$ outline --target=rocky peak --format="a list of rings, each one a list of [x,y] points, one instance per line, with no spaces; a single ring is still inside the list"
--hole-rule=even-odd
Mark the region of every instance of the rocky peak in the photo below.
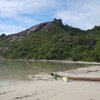
[[[61,26],[63,26],[62,20],[60,19],[58,19],[54,18],[54,20],[50,22],[41,23],[32,27],[29,29],[28,28],[27,35],[29,35],[33,32],[39,31],[39,30],[48,28],[53,25],[55,24]]]
[[[28,36],[34,32],[38,31],[42,29],[46,29],[51,27],[55,25],[57,25],[61,27],[64,26],[61,19],[57,19],[55,17],[53,21],[41,23],[34,26],[26,30],[16,34],[11,35],[11,40],[17,40],[21,38],[21,39],[26,36]]]
[[[58,19],[54,18],[53,22],[62,24],[62,19]]]

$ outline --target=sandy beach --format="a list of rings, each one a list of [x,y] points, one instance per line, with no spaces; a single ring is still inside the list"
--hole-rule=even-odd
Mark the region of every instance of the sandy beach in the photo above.
[[[41,73],[43,74],[33,75],[28,76],[30,80],[28,81],[11,81],[4,83],[6,84],[2,83],[0,85],[0,100],[100,100],[100,82],[96,82],[82,81],[77,81],[69,80],[69,82],[66,82],[61,79],[55,80],[49,75],[45,73]],[[84,77],[82,76],[89,77],[100,77],[100,66],[90,66],[92,67],[84,68],[80,68],[63,72],[59,72],[60,75],[71,76],[77,76]]]

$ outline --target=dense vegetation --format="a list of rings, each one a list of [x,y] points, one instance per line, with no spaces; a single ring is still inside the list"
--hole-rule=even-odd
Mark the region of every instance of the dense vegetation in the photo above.
[[[89,61],[95,61],[100,62],[100,27],[97,27],[97,26],[90,30],[86,31],[81,30],[76,28],[71,27],[67,25],[60,24],[56,22],[57,23],[50,22],[53,23],[46,28],[43,28],[35,32],[33,32],[28,36],[25,37],[19,41],[9,42],[10,44],[9,49],[1,53],[3,57],[8,58],[23,58],[25,57],[31,59],[29,58],[40,59],[68,59],[76,61],[78,60]],[[0,36],[0,47],[5,44],[4,38],[6,38],[6,41],[8,36],[2,36],[2,39]]]

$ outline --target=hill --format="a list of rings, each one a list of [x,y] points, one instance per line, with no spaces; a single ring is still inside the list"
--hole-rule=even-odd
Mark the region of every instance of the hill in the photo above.
[[[0,36],[0,56],[2,57],[15,59],[13,58],[23,58],[25,57],[29,59],[35,58],[33,59],[68,59],[73,60],[94,61],[100,62],[100,28],[99,26],[95,26],[93,29],[85,31],[77,28],[73,28],[73,27],[67,25],[63,25],[62,20],[60,19],[54,19],[53,21],[49,22],[42,23],[32,27],[22,32],[7,36],[3,34],[3,35]]]

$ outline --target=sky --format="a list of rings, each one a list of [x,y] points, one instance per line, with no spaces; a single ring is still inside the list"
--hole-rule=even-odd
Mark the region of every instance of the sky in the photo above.
[[[80,28],[84,30],[90,29],[94,27],[95,25],[99,26],[100,24],[100,0],[0,0],[0,34],[4,33],[8,35],[9,34],[16,33],[22,31],[31,27],[37,24],[44,22],[51,21],[55,18],[59,18],[62,19],[63,23],[75,27]]]

